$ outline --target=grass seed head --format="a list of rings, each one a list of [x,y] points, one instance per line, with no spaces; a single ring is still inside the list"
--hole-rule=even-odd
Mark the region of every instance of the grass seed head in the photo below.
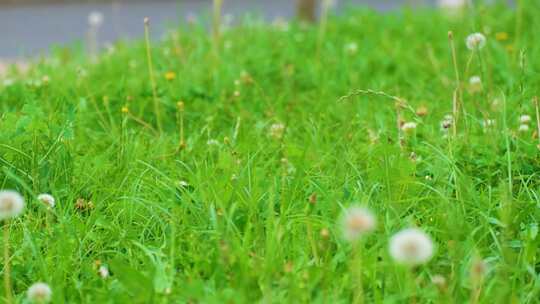
[[[408,228],[396,233],[390,240],[390,245],[389,249],[391,257],[398,263],[413,266],[423,264],[429,261],[432,257],[434,252],[434,248],[432,240],[426,233],[419,229],[415,228]]]
[[[10,190],[2,190],[0,193],[0,220],[3,220],[17,217],[23,212],[25,204],[24,199],[18,192]]]

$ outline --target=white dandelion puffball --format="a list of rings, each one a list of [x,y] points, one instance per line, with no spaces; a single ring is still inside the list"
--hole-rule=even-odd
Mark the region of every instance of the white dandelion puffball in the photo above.
[[[485,45],[486,44],[486,40],[485,36],[481,33],[476,33],[470,34],[466,39],[466,45],[469,50],[478,50],[482,49]]]
[[[100,277],[104,279],[108,278],[110,273],[109,272],[108,268],[104,266],[100,266],[98,270],[98,273]]]
[[[274,138],[277,139],[278,139],[282,138],[285,130],[285,125],[281,123],[275,123],[270,126],[269,135]]]
[[[531,116],[524,114],[525,115],[521,115],[519,119],[519,122],[523,124],[528,124],[531,120]]]
[[[438,6],[442,8],[449,9],[458,9],[464,7],[466,4],[466,0],[439,0],[438,2]]]
[[[88,23],[91,27],[95,27],[95,28],[99,27],[103,24],[104,18],[103,14],[102,13],[97,11],[92,11],[94,12],[89,13],[88,18]]]
[[[50,287],[46,283],[38,282],[39,283],[35,283],[31,286],[30,287],[27,292],[27,296],[28,300],[32,303],[39,303],[41,304],[50,302],[52,294],[52,291]]]
[[[43,193],[38,195],[37,199],[47,206],[49,208],[54,208],[55,206],[55,199],[52,195],[45,193]]]
[[[518,131],[524,133],[528,132],[529,130],[529,126],[526,124],[521,124],[519,127]]]
[[[353,241],[359,239],[361,236],[374,230],[376,226],[376,220],[374,215],[369,209],[361,207],[351,207],[345,211],[342,217],[342,225],[343,235],[345,239],[349,241]]]
[[[11,219],[9,218],[14,218],[20,215],[24,209],[24,199],[18,192],[10,190],[2,190],[0,193],[0,220]]]
[[[416,129],[417,125],[415,122],[405,122],[401,127],[402,131],[405,131],[403,132],[408,133],[414,131]]]
[[[396,233],[390,240],[389,251],[392,258],[399,263],[413,266],[425,263],[429,261],[433,255],[434,251],[434,247],[431,238],[426,233],[419,229],[415,228],[408,228]]]

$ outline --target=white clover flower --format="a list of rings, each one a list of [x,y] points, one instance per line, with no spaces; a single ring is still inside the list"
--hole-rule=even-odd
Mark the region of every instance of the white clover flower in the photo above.
[[[428,262],[434,254],[434,247],[431,238],[426,233],[419,229],[415,228],[408,228],[396,233],[390,240],[389,251],[392,258],[398,263],[412,266],[422,264]]]
[[[100,277],[104,279],[108,278],[110,274],[108,268],[105,266],[100,266],[98,270],[98,273]]]
[[[526,124],[521,124],[518,129],[519,132],[525,133],[529,131],[529,126]]]
[[[524,124],[528,124],[531,120],[531,116],[527,115],[528,114],[524,114],[520,116],[519,121],[520,123]]]
[[[42,304],[50,302],[52,295],[52,291],[50,287],[46,283],[38,282],[39,283],[35,283],[31,286],[30,287],[27,292],[27,296],[28,300],[32,303],[38,303]]]
[[[417,126],[417,123],[413,122],[405,122],[401,127],[402,131],[406,133],[409,133],[415,130]]]
[[[360,238],[361,236],[374,230],[376,226],[376,220],[373,214],[369,209],[361,207],[351,207],[346,210],[342,216],[341,222],[342,228],[342,232],[345,239],[349,241],[354,241]]]
[[[466,4],[466,0],[439,0],[438,2],[438,6],[442,8],[449,9],[458,9],[464,7]]]
[[[275,139],[280,139],[283,137],[285,130],[285,125],[281,123],[275,123],[270,126],[269,134],[270,136],[271,137]]]
[[[39,196],[36,198],[43,203],[49,208],[54,208],[55,206],[55,199],[52,195],[45,193],[37,195]]]
[[[2,190],[0,193],[0,220],[4,220],[17,217],[21,214],[24,209],[24,199],[18,192],[9,190]]]
[[[347,43],[344,47],[346,53],[350,55],[352,55],[356,54],[358,50],[358,47],[357,43],[353,42],[349,42],[351,43]]]
[[[103,23],[104,19],[104,17],[102,13],[98,11],[94,11],[88,14],[88,24],[92,27],[96,28],[100,27]]]
[[[466,39],[466,45],[469,50],[479,50],[483,48],[485,46],[486,42],[486,37],[481,33],[476,33],[470,34]]]

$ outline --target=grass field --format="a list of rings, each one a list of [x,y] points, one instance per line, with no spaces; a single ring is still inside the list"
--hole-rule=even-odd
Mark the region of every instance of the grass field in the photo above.
[[[46,282],[52,290],[53,303],[540,303],[540,237],[537,230],[540,217],[538,114],[534,101],[540,87],[539,2],[523,0],[513,9],[498,5],[470,7],[459,12],[423,10],[378,13],[360,8],[329,19],[320,26],[295,23],[269,25],[252,18],[215,36],[201,26],[190,25],[171,32],[163,41],[153,42],[148,55],[145,42],[118,43],[94,60],[75,50],[61,49],[36,64],[26,73],[9,72],[0,86],[0,189],[16,189],[27,201],[23,215],[4,222],[3,248],[9,248],[11,286],[15,303],[27,303],[26,289],[35,282]],[[414,266],[396,263],[388,248],[392,235],[410,226],[423,230],[433,241],[433,258]],[[374,230],[353,241],[344,237],[341,216],[351,205],[369,208],[377,220]],[[475,31],[487,37],[484,48],[469,50],[464,40]],[[52,193],[57,204],[49,209],[36,198],[39,193]]]

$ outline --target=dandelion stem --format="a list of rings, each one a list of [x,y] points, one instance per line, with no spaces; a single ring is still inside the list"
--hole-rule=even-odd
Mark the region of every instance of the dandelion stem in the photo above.
[[[354,257],[352,265],[353,266],[352,273],[355,274],[354,291],[355,291],[354,295],[353,304],[360,304],[364,303],[364,293],[363,289],[362,270],[363,263],[362,262],[362,257],[361,244],[355,243],[353,250]]]
[[[457,132],[457,128],[458,112],[459,100],[462,98],[460,79],[458,67],[456,50],[452,31],[448,31],[448,36],[452,57],[453,65],[455,76],[456,85],[453,95],[453,103],[452,107],[453,117],[453,121],[452,125],[453,129],[453,136],[455,137]]]
[[[535,106],[537,125],[537,133],[539,142],[538,147],[540,150],[540,114],[538,98],[536,95],[533,99],[533,101]]]
[[[10,227],[9,222],[7,219],[4,223],[4,234],[3,232],[4,238],[3,242],[4,244],[4,277],[5,299],[7,304],[13,303],[12,292],[11,282],[11,278],[10,273],[11,275],[10,254],[9,246],[10,232]]]
[[[221,34],[221,14],[223,2],[223,0],[214,0],[213,3],[213,17],[212,30],[214,46],[215,53],[217,54],[218,47]]]
[[[160,112],[155,79],[153,71],[152,59],[151,50],[150,40],[149,25],[149,18],[145,16],[144,20],[144,24],[145,42],[146,47],[147,63],[152,89],[154,108],[155,115],[156,119],[157,127],[160,134],[162,133],[161,115]]]

